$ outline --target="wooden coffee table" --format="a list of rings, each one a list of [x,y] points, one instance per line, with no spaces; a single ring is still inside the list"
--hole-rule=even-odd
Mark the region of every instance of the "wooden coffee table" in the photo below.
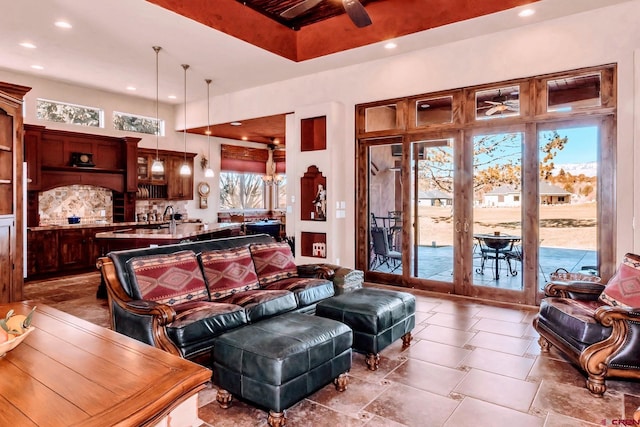
[[[211,378],[211,370],[42,304],[38,304],[32,325],[36,328],[20,345],[0,359],[0,425],[43,426],[151,426],[161,423],[166,426],[179,425],[198,425],[202,423],[197,416],[197,394]],[[34,302],[0,303],[0,317],[12,308],[16,313],[28,314]]]

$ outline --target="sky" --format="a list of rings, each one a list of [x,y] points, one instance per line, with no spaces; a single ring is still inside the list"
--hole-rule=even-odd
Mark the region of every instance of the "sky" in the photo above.
[[[590,126],[592,127],[573,128],[561,129],[557,131],[561,137],[568,136],[568,141],[564,149],[557,152],[557,156],[553,160],[555,164],[564,164],[597,162],[597,150],[598,126]]]

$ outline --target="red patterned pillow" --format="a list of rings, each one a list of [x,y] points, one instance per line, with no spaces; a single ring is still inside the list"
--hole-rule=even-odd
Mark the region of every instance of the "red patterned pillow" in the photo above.
[[[205,251],[200,254],[200,260],[202,264],[206,281],[210,292],[211,299],[220,299],[235,293],[255,289],[260,289],[251,254],[248,247],[239,247],[239,248]]]
[[[297,269],[294,258],[289,245],[285,242],[278,243],[258,244],[250,244],[250,250],[258,277],[260,285],[264,286],[285,278],[297,277]]]
[[[627,253],[624,258],[623,261],[615,275],[610,279],[605,288],[599,297],[601,301],[612,306],[631,307],[640,307],[640,256],[635,254]]]
[[[209,296],[196,255],[193,251],[183,251],[170,254],[165,254],[135,257],[130,260],[130,265],[136,280],[139,290],[142,299],[154,301],[170,305],[174,305],[190,301],[208,300]]]

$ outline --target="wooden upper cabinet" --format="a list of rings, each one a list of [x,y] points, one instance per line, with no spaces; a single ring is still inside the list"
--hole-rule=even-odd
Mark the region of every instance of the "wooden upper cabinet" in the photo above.
[[[184,154],[180,155],[172,155],[167,157],[166,172],[167,170],[167,191],[168,199],[173,200],[192,200],[194,194],[193,187],[194,159],[195,155],[187,153],[186,161],[191,169],[191,174],[186,176],[180,175],[180,170],[185,161]]]
[[[0,302],[8,302],[22,300],[23,270],[23,232],[24,228],[23,219],[24,206],[23,187],[23,121],[22,112],[23,98],[31,88],[0,82]]]

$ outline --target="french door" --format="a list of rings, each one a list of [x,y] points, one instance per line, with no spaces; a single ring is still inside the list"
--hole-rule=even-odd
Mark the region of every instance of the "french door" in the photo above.
[[[603,207],[603,199],[613,204],[612,135],[610,119],[601,118],[540,125],[533,124],[404,135],[360,141],[360,155],[367,160],[366,204],[367,228],[367,279],[373,281],[509,302],[535,304],[551,272],[558,268],[606,276],[613,273],[602,265],[613,265],[613,246],[606,236],[613,234],[613,225],[606,221],[601,225],[603,215],[613,215],[612,208]]]

